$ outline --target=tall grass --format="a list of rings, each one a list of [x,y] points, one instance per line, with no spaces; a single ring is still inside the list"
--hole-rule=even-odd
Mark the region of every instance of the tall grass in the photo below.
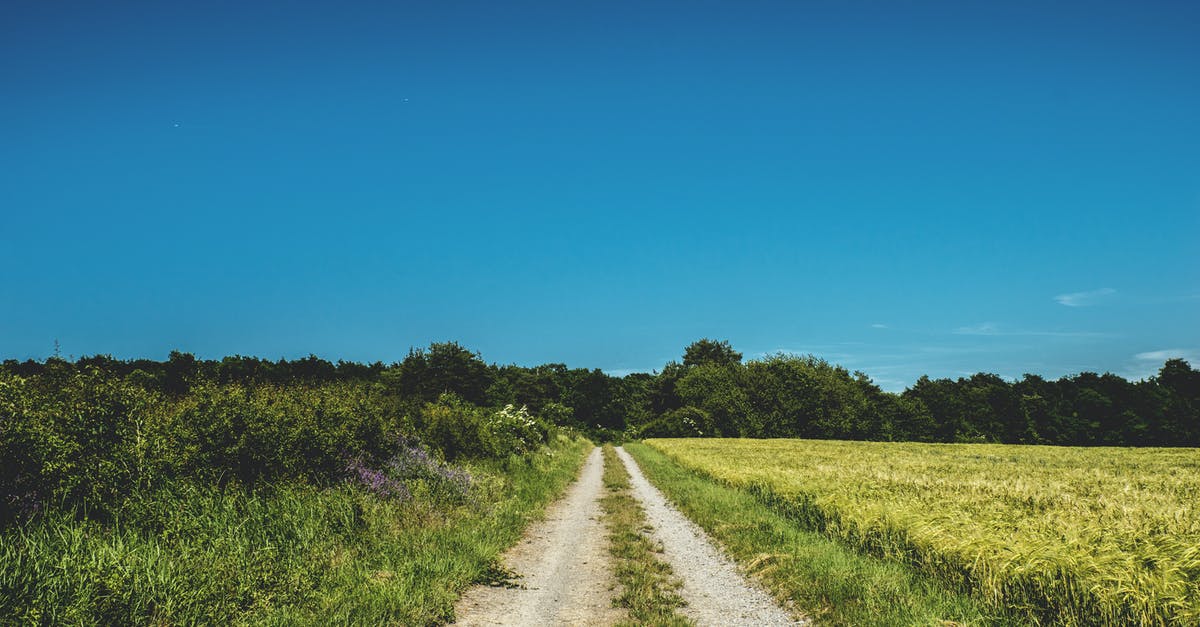
[[[259,487],[251,491],[180,482],[149,494],[135,494],[118,509],[121,514],[103,524],[52,510],[28,523],[7,528],[0,537],[0,616],[18,623],[107,625],[211,623],[246,624],[441,624],[453,619],[453,603],[461,589],[487,576],[499,554],[518,539],[523,528],[575,475],[591,443],[561,438],[527,456],[471,464],[475,486],[467,499],[450,498],[420,481],[413,483],[411,499],[390,498],[351,484],[322,488],[295,483]]]
[[[993,606],[1019,612],[1029,622],[1045,624],[1200,625],[1200,463],[1200,450],[1043,447],[1007,445],[945,445],[789,440],[651,440],[649,444],[685,467],[751,492],[805,526],[878,556],[905,562],[957,589],[969,590]]]

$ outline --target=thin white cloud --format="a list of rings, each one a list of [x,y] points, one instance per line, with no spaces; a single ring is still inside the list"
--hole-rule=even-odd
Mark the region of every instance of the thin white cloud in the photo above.
[[[870,327],[876,329],[886,329],[890,328],[888,325],[880,323],[874,323],[876,324],[871,324]]]
[[[1197,355],[1197,351],[1186,349],[1174,348],[1143,352],[1135,354],[1134,358],[1140,361],[1149,361],[1160,362],[1175,358],[1181,358],[1191,362],[1196,360]]]
[[[1116,294],[1116,289],[1106,287],[1095,290],[1080,292],[1061,294],[1054,297],[1055,301],[1062,305],[1070,307],[1077,307],[1092,306],[1098,304],[1110,296]]]
[[[956,335],[987,336],[1002,336],[1015,337],[1024,336],[1069,338],[1073,337],[1084,338],[1113,337],[1107,333],[1083,331],[1065,331],[1017,330],[1002,329],[997,323],[988,322],[959,327],[951,332]]]
[[[1162,365],[1166,360],[1174,358],[1182,358],[1194,366],[1200,362],[1200,350],[1190,349],[1171,348],[1143,352],[1133,355],[1133,361],[1129,362],[1124,370],[1120,375],[1131,381],[1144,380],[1157,375]]]

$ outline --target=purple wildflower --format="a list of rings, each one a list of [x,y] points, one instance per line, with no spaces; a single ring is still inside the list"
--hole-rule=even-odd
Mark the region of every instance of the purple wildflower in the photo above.
[[[346,467],[351,479],[377,495],[405,500],[412,497],[408,482],[421,481],[439,493],[458,500],[467,496],[473,483],[473,477],[464,469],[441,462],[422,447],[402,440],[397,451],[380,469],[372,468],[355,457]]]
[[[464,469],[441,462],[421,446],[401,441],[398,452],[388,461],[388,468],[391,472],[392,476],[410,480],[423,480],[440,487],[449,489],[460,497],[468,493],[473,482],[472,476]]]
[[[406,485],[402,482],[392,478],[382,471],[371,468],[355,458],[348,465],[347,470],[353,479],[368,490],[382,497],[406,500],[410,498],[411,494]]]

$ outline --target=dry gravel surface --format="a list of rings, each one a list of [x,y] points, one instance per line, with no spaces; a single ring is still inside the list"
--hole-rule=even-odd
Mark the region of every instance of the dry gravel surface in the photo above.
[[[807,625],[807,621],[792,616],[777,604],[769,594],[745,578],[731,560],[715,547],[704,531],[678,511],[644,476],[634,460],[619,446],[617,452],[629,473],[632,490],[644,509],[648,521],[654,528],[652,535],[664,548],[663,558],[683,582],[680,594],[688,604],[681,611],[702,627],[728,625],[762,626]]]
[[[576,482],[569,487],[564,496],[547,510],[545,519],[533,525],[522,541],[503,556],[504,565],[517,575],[516,587],[476,586],[465,593],[456,606],[457,625],[549,626],[554,625],[610,625],[628,618],[625,612],[611,605],[616,585],[612,572],[606,531],[601,521],[602,474],[603,460],[598,448],[591,452]],[[647,481],[634,460],[619,446],[617,452],[629,473],[633,494],[640,502],[653,529],[652,538],[664,548],[663,556],[683,583],[680,593],[688,604],[681,611],[701,626],[747,626],[806,625],[805,621],[791,616],[760,588],[750,583],[707,537],[703,531],[667,502],[661,493]]]
[[[601,521],[602,512],[599,503],[603,491],[601,450],[595,447],[586,461],[579,477],[567,490],[564,496],[547,510],[545,519],[533,525],[522,541],[503,556],[504,565],[518,575],[515,588],[480,586],[469,589],[456,606],[457,625],[541,626],[548,625],[609,625],[625,618],[624,612],[612,606],[614,579],[611,570],[606,531]]]

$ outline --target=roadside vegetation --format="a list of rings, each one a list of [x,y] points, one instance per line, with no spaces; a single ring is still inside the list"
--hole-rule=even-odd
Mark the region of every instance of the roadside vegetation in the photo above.
[[[0,374],[0,617],[23,624],[188,624],[218,621],[231,624],[435,624],[450,621],[457,594],[472,583],[496,578],[498,555],[518,539],[528,522],[574,478],[591,443],[520,407],[481,407],[449,393],[429,402],[414,402],[383,385],[363,382],[249,384],[193,379],[172,393],[97,369],[52,364],[47,372],[29,377]]]
[[[744,557],[799,600],[811,615],[852,625],[882,615],[900,625],[942,617],[974,623],[995,613],[920,582],[972,593],[989,607],[1012,606],[1037,620],[1198,623],[1199,549],[1195,448],[1122,453],[1109,449],[850,447],[844,442],[756,458],[751,445],[708,438],[732,437],[1088,445],[1200,446],[1200,371],[1174,358],[1146,381],[1129,381],[1111,374],[1082,373],[1052,381],[1031,374],[1013,382],[985,373],[955,380],[922,378],[898,395],[819,357],[780,354],[746,361],[728,343],[702,339],[659,372],[613,377],[598,369],[490,364],[455,342],[435,343],[389,365],[306,359],[273,361],[237,355],[211,361],[175,351],[164,361],[103,356],[0,362],[0,615],[28,623],[186,623],[216,618],[232,623],[344,621],[419,624],[449,620],[455,593],[476,580],[504,579],[494,559],[583,463],[583,438],[689,437],[692,442],[657,443],[688,468],[755,495],[785,517],[759,521],[809,550],[818,570],[794,563],[751,526]],[[818,472],[797,473],[795,454],[812,459],[828,453]],[[885,561],[862,561],[851,552],[831,553],[830,539]],[[729,546],[738,540],[717,524],[708,530]],[[719,447],[749,446],[745,456]],[[691,512],[715,512],[723,501]],[[967,449],[980,459],[954,457]]]
[[[605,445],[603,449],[604,461],[604,482],[607,494],[601,501],[611,544],[610,550],[614,558],[614,571],[621,588],[613,603],[628,610],[631,625],[685,626],[695,624],[675,610],[685,604],[678,591],[682,584],[667,564],[657,556],[663,551],[649,537],[650,528],[640,505],[631,493],[628,473],[611,445]]]
[[[637,461],[646,477],[672,501],[680,510],[712,536],[745,571],[760,580],[782,605],[810,617],[819,625],[1016,625],[1020,622],[987,606],[970,596],[952,591],[901,563],[865,555],[840,542],[804,527],[791,518],[767,505],[748,492],[722,484],[680,466],[652,446],[631,441],[623,446]]]
[[[1193,625],[1200,623],[1200,453],[1194,449],[1140,449],[874,443],[794,440],[650,440],[647,446],[626,446],[656,467],[680,468],[742,491],[802,527],[874,556],[903,564],[950,589],[968,591],[992,608],[1008,608],[1028,624]]]

